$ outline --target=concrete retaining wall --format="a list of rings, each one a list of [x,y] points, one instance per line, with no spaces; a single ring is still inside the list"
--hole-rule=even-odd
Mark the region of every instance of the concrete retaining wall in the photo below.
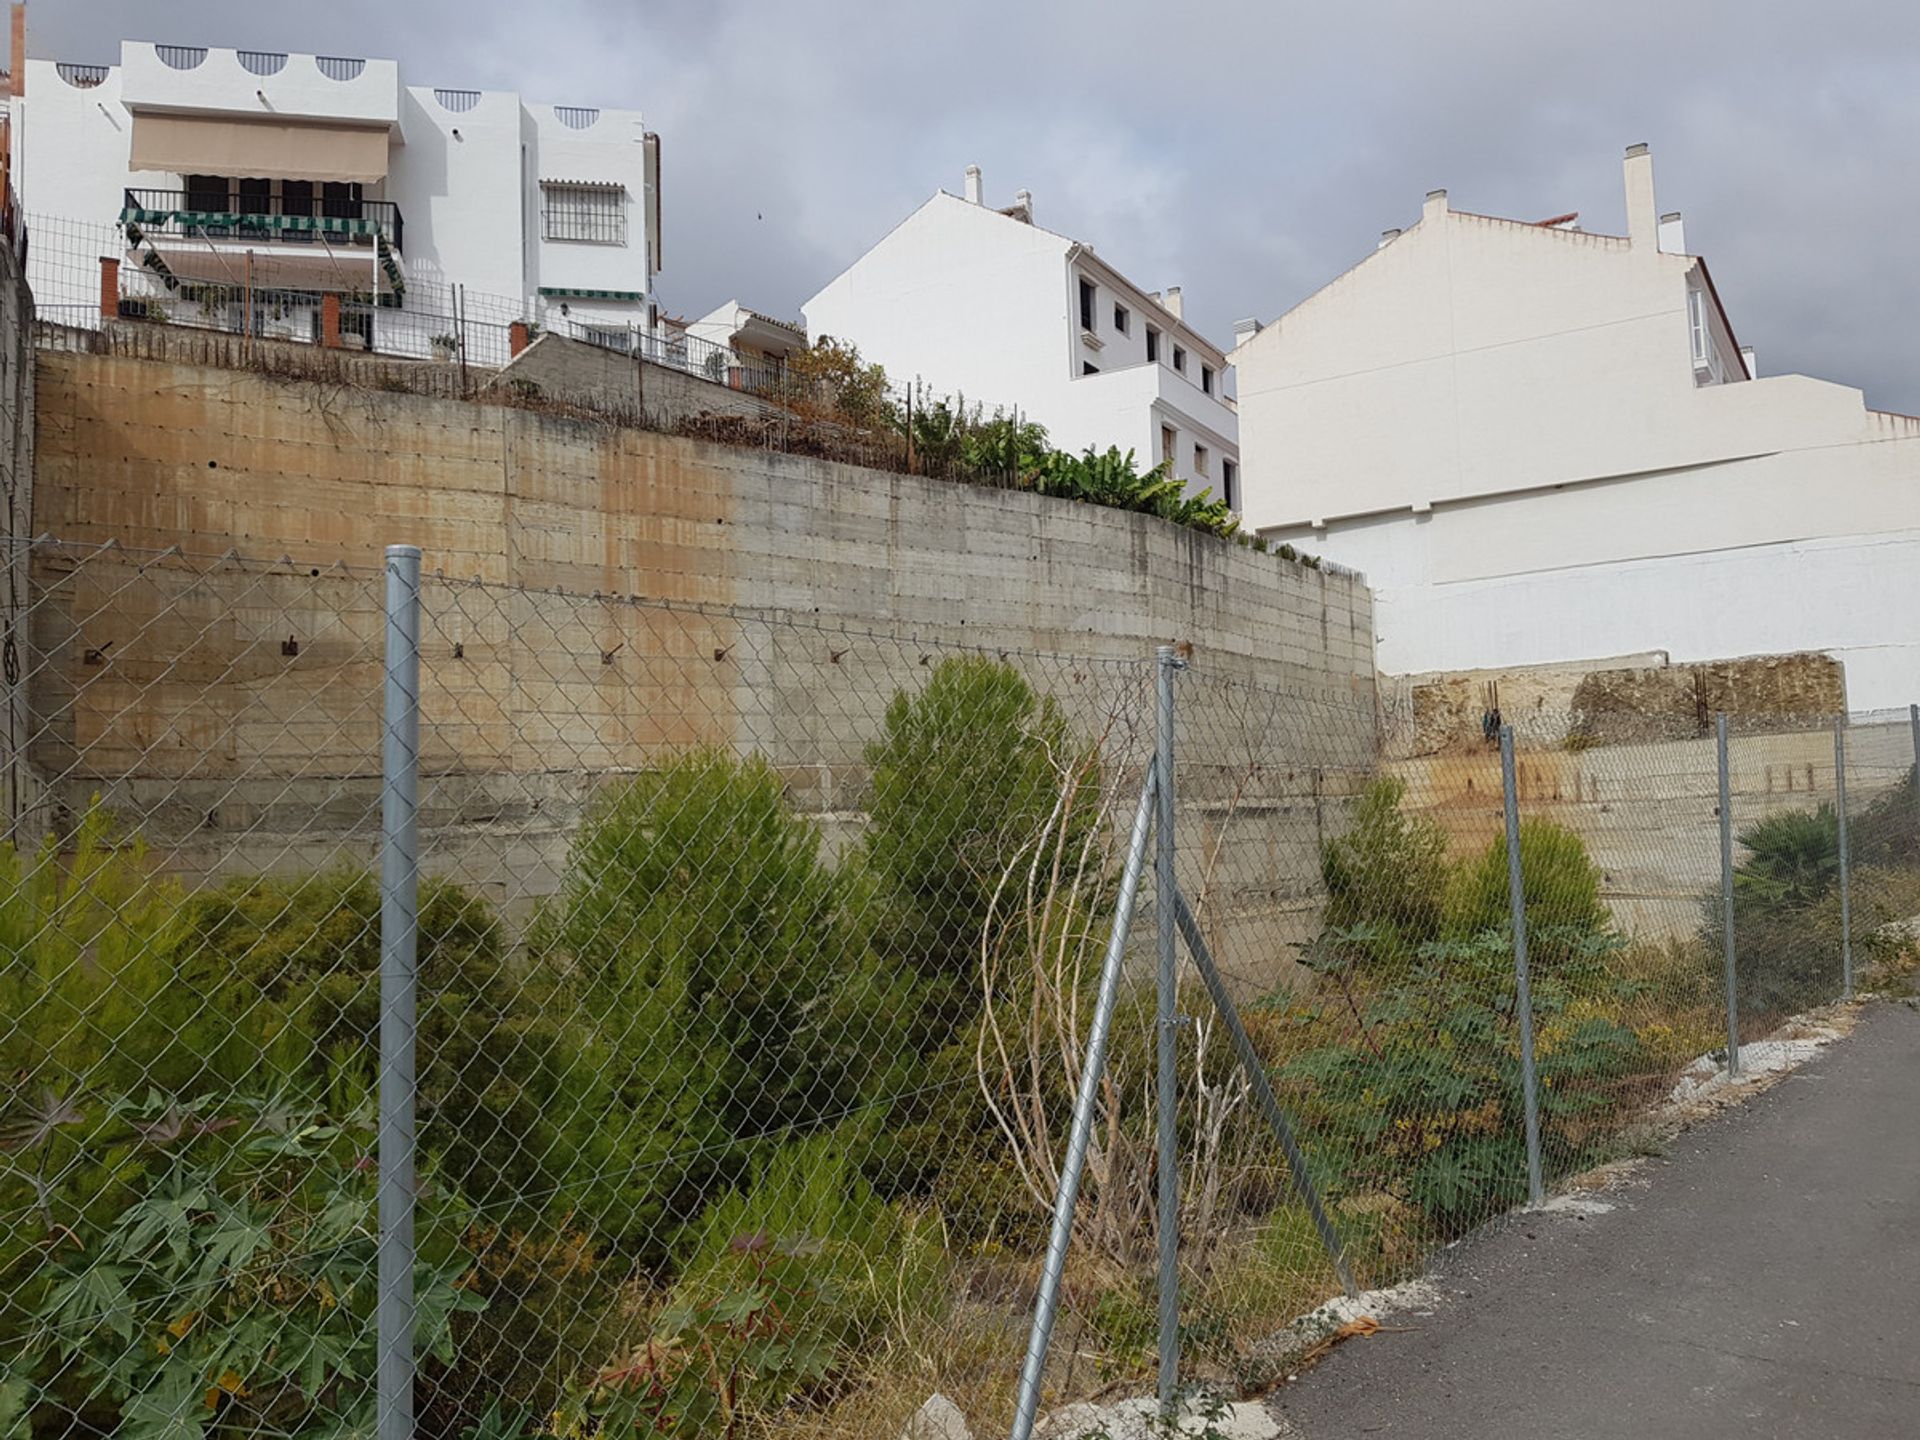
[[[380,558],[388,543],[418,543],[426,553],[425,754],[432,862],[517,901],[550,891],[568,833],[599,776],[640,766],[662,751],[708,740],[769,755],[836,842],[858,829],[864,747],[880,732],[887,703],[956,646],[1010,656],[1085,729],[1107,731],[1115,788],[1135,783],[1147,751],[1152,647],[1185,643],[1194,664],[1182,758],[1194,844],[1231,826],[1234,848],[1252,853],[1261,814],[1309,887],[1318,869],[1291,807],[1328,804],[1323,774],[1365,774],[1375,754],[1371,605],[1364,584],[1135,514],[490,404],[109,354],[42,353],[38,531],[68,542],[36,556],[37,758],[69,816],[98,790],[186,874],[366,856],[377,814]],[[1228,888],[1269,905],[1274,878],[1248,871]],[[1313,725],[1279,713],[1279,694],[1313,708]]]

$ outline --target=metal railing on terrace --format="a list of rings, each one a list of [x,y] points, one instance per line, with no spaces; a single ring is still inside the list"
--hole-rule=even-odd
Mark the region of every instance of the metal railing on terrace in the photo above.
[[[120,222],[143,233],[222,241],[243,240],[250,243],[316,246],[324,243],[372,246],[383,236],[395,250],[404,250],[404,217],[396,203],[326,192],[328,187],[309,183],[304,191],[265,193],[243,187],[170,189],[127,188]]]

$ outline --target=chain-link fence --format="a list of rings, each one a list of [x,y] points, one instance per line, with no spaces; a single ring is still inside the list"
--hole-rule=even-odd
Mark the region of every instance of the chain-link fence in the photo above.
[[[41,542],[9,554],[0,975],[0,1431],[13,1434],[892,1435],[937,1391],[988,1435],[1070,1399],[1156,1382],[1270,1383],[1275,1334],[1334,1294],[1414,1275],[1451,1238],[1641,1143],[1651,1122],[1723,1082],[1729,1019],[1724,917],[1731,906],[1740,1055],[1757,1070],[1782,1023],[1910,962],[1920,851],[1909,717],[1810,723],[1737,717],[1726,749],[1733,890],[1723,895],[1716,736],[1605,737],[1537,715],[1485,726],[1427,755],[1384,754],[1371,696],[1264,685],[1197,657],[1086,658],[960,646],[798,616],[423,576],[404,554],[379,571]]]

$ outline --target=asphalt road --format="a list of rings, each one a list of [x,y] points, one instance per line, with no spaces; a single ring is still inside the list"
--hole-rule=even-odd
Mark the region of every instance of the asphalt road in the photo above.
[[[1382,1436],[1442,1440],[1699,1440],[1708,1437],[1856,1440],[1920,1436],[1920,1011],[1885,1003],[1867,1011],[1855,1032],[1765,1093],[1683,1135],[1629,1185],[1602,1197],[1617,1207],[1606,1215],[1532,1214],[1513,1217],[1443,1253],[1434,1267],[1443,1302],[1430,1314],[1392,1317],[1413,1330],[1347,1342],[1268,1403],[1303,1440]]]

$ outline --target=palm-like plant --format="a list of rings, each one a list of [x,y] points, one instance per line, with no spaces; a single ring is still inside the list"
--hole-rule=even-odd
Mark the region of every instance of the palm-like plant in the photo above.
[[[1749,853],[1734,874],[1736,896],[1773,908],[1800,909],[1812,904],[1831,890],[1838,878],[1839,860],[1838,820],[1830,804],[1821,804],[1815,812],[1781,811],[1766,816],[1742,830],[1737,838]]]

